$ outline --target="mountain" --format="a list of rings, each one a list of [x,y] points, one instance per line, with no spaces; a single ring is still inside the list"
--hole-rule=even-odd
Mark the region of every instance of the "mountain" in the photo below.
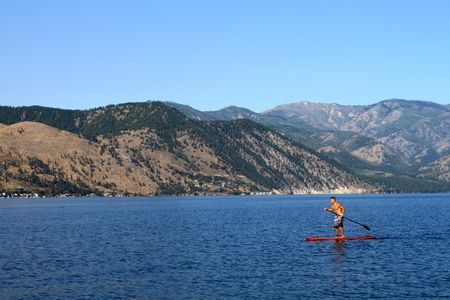
[[[303,102],[281,105],[260,114],[252,113],[251,119],[275,128],[302,143],[319,151],[338,152],[344,151],[361,160],[373,165],[397,166],[402,168],[415,167],[428,163],[450,153],[450,110],[448,106],[424,101],[412,101],[396,99],[390,99],[372,105],[360,106],[349,106],[334,104]],[[211,116],[216,112],[206,112],[198,119],[206,119]],[[241,118],[237,112],[229,119]],[[304,134],[295,138],[301,130]],[[183,108],[176,108],[183,112]]]
[[[363,160],[376,164],[381,164],[389,160],[389,157],[395,157],[394,161],[403,166],[412,166],[416,167],[434,160],[442,156],[450,153],[450,111],[447,106],[425,101],[411,101],[396,99],[391,99],[367,106],[346,106],[334,104],[318,104],[307,102],[303,102],[280,106],[263,113],[292,120],[305,121],[320,129],[349,132],[372,139],[371,145],[363,147],[367,149],[346,149],[351,150],[353,155]]]
[[[364,111],[363,107],[350,106],[350,107],[334,104],[325,104],[306,102],[290,104],[282,105],[259,114],[252,112],[250,115],[251,119],[267,126],[304,145],[319,152],[323,153],[330,158],[356,171],[363,169],[370,169],[379,170],[378,166],[385,170],[403,169],[411,167],[397,152],[387,149],[373,138],[355,132],[338,130],[337,128],[343,127],[345,123]],[[216,112],[201,112],[188,106],[169,104],[189,117],[194,117],[198,120],[222,120],[224,114]],[[239,119],[246,115],[247,110],[243,108],[234,108],[235,113],[226,116],[227,120]]]
[[[378,186],[366,182],[332,161],[326,159],[278,133],[250,120],[220,121],[197,121],[160,102],[116,104],[84,111],[55,109],[36,106],[30,107],[0,107],[0,140],[0,190],[8,192],[32,192],[46,195],[73,194],[133,194],[144,195],[167,194],[215,194],[265,192],[288,193],[332,193],[367,192],[379,190]],[[229,108],[222,111],[222,115],[235,114],[240,109]]]
[[[411,100],[391,99],[379,102],[372,105],[346,105],[305,102],[292,103],[278,106],[258,114],[252,112],[251,119],[261,123],[310,148],[347,167],[353,171],[374,180],[386,183],[387,178],[393,178],[392,175],[409,177],[411,187],[436,185],[440,191],[440,181],[443,177],[435,177],[433,183],[422,181],[415,176],[424,177],[419,168],[439,159],[450,153],[450,112],[449,105],[440,105],[432,102]],[[218,118],[214,112],[202,112],[197,119]],[[238,112],[227,116],[227,119],[240,119]],[[185,114],[186,108],[181,106],[177,108]],[[396,187],[402,189],[403,183]]]

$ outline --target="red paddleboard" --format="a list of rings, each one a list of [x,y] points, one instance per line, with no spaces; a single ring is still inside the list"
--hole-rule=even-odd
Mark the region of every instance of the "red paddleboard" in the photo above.
[[[356,237],[306,237],[306,241],[319,241],[334,240],[338,240],[336,241],[343,240],[361,240],[374,239],[377,237],[373,236],[360,236]]]

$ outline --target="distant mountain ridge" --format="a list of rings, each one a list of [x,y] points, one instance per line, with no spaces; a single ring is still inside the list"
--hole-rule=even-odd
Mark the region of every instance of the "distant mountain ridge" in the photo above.
[[[322,103],[315,103],[306,101],[281,105],[260,113],[249,112],[245,108],[241,110],[252,119],[266,125],[305,145],[310,148],[320,152],[361,174],[384,173],[388,176],[390,173],[424,177],[441,180],[445,177],[428,176],[434,172],[423,173],[421,168],[426,165],[438,160],[450,153],[450,105],[442,105],[427,101],[395,99],[389,99],[370,105],[345,105]],[[221,115],[214,112],[206,112],[197,115],[198,119],[207,118],[217,119]],[[227,120],[240,119],[239,109],[234,108],[233,113],[225,115]],[[180,111],[185,112],[184,106],[177,106]]]
[[[332,161],[328,160],[258,123],[248,120],[222,121],[198,121],[188,117],[160,102],[146,102],[112,105],[84,111],[55,109],[36,106],[28,107],[0,107],[0,138],[2,142],[0,149],[0,189],[7,192],[20,191],[39,193],[46,195],[73,194],[131,194],[146,195],[169,194],[216,194],[269,192],[282,193],[342,193],[378,191],[380,187],[364,181]],[[224,114],[235,113],[231,108],[224,110]]]
[[[315,135],[325,134],[329,136],[330,132],[342,132],[355,133],[350,138],[354,140],[363,137],[370,139],[372,147],[385,148],[386,155],[403,156],[403,162],[410,165],[415,165],[429,162],[443,155],[450,153],[450,137],[448,133],[450,129],[450,111],[448,107],[431,102],[399,100],[394,99],[382,101],[374,105],[358,106],[347,106],[335,104],[329,104],[306,102],[302,102],[278,106],[259,114],[242,109],[245,113],[244,117],[249,118],[267,125],[289,125],[302,130],[306,128],[310,131],[312,126]],[[225,119],[230,120],[243,118],[236,107],[233,114],[225,114],[222,110],[215,112],[206,112],[202,114],[197,114],[197,119]],[[364,159],[363,150],[353,153]],[[179,106],[177,108],[184,113],[183,107]],[[368,161],[375,162],[371,157],[367,157]],[[349,152],[357,149],[347,148]]]
[[[442,156],[450,153],[450,111],[447,106],[437,104],[432,102],[391,99],[367,106],[345,106],[333,104],[316,104],[304,102],[275,108],[265,113],[282,117],[301,120],[307,122],[317,128],[325,130],[335,130],[352,132],[373,139],[376,144],[385,146],[385,150],[395,156],[401,157],[403,162],[412,166],[417,166],[437,159]],[[360,158],[365,159],[362,154]]]

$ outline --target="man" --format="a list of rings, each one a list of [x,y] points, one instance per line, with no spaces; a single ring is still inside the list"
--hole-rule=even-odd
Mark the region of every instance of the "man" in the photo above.
[[[341,237],[345,237],[345,234],[343,224],[343,220],[345,212],[345,208],[342,204],[338,202],[334,196],[332,196],[331,198],[330,196],[331,207],[329,208],[324,208],[324,210],[328,211],[333,212],[335,213],[334,224],[334,228],[336,237],[340,236],[339,235],[339,229],[341,232]]]

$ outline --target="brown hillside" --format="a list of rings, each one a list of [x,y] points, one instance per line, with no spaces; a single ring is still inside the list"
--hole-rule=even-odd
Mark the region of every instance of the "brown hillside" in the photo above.
[[[153,194],[172,186],[187,188],[191,186],[211,192],[224,192],[232,190],[247,192],[250,181],[245,178],[231,176],[231,172],[214,155],[213,151],[186,134],[180,134],[178,139],[183,146],[183,159],[172,153],[158,149],[158,136],[147,129],[125,132],[113,138],[99,138],[99,143],[86,140],[74,134],[35,122],[23,122],[0,128],[0,138],[2,142],[0,149],[0,160],[3,166],[0,170],[1,186],[7,190],[22,189],[37,191],[43,190],[40,186],[30,183],[30,176],[37,176],[40,181],[51,182],[60,177],[69,182],[82,182],[85,186],[103,193],[120,193]],[[199,174],[209,177],[207,181],[200,184],[196,178]],[[44,166],[37,168],[35,161],[42,162]]]

